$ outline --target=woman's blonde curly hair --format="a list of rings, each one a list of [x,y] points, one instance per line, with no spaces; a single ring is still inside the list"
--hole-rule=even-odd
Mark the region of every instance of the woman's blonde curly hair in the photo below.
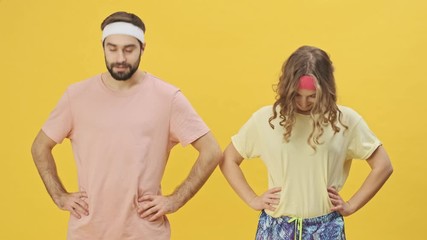
[[[313,121],[312,125],[313,129],[307,141],[310,146],[315,150],[317,145],[322,144],[320,139],[324,132],[324,127],[330,126],[336,134],[341,130],[337,123],[337,120],[345,129],[349,128],[341,122],[342,114],[336,103],[337,99],[335,81],[333,73],[334,69],[331,60],[326,52],[318,48],[310,46],[302,46],[295,51],[287,60],[283,65],[281,75],[278,83],[275,88],[277,94],[275,102],[273,106],[273,114],[269,119],[270,126],[274,129],[272,121],[279,116],[280,120],[280,125],[285,128],[284,138],[286,142],[289,142],[292,132],[293,125],[295,124],[295,114],[297,110],[295,99],[298,89],[300,76],[307,75],[314,77],[316,88],[316,97],[315,102],[310,112],[310,115]]]

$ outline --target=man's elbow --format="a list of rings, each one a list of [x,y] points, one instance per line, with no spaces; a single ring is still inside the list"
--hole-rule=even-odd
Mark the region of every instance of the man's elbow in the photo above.
[[[40,132],[39,133],[34,140],[31,146],[31,153],[34,161],[36,162],[42,160],[45,155],[52,152],[52,150],[56,143],[52,140],[48,138],[43,135],[45,133]]]
[[[219,164],[222,158],[222,152],[220,147],[218,146],[220,145],[215,145],[217,146],[212,146],[211,153],[211,159],[212,165],[213,163],[216,167]]]
[[[218,165],[221,160],[222,156],[222,152],[220,148],[217,144],[212,144],[212,145],[208,147],[205,151],[200,152],[201,156],[200,155],[201,158],[199,159],[204,159],[204,164],[206,169],[210,169],[213,171]],[[202,156],[203,154],[204,156],[204,157]]]
[[[39,155],[40,157],[42,150],[40,149],[42,149],[40,145],[37,140],[37,139],[32,143],[31,148],[30,150],[34,161],[36,161],[36,158],[37,160]]]

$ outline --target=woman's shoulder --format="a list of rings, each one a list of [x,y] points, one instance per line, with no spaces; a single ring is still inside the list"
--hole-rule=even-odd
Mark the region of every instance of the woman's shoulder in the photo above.
[[[352,108],[346,106],[338,105],[338,107],[340,111],[342,114],[342,119],[345,121],[343,122],[352,123],[357,123],[362,117],[357,111]]]
[[[268,106],[264,106],[255,111],[252,115],[256,117],[265,117],[266,115],[271,116],[273,114],[273,110],[272,105],[266,105]]]
[[[349,106],[338,105],[339,110],[344,114],[349,115],[359,115],[357,111],[352,108],[348,107]]]

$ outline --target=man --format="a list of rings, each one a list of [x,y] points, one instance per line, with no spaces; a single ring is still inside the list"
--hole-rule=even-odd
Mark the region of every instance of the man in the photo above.
[[[208,128],[178,89],[146,72],[139,71],[138,66],[146,45],[144,37],[145,27],[140,18],[134,14],[123,12],[116,12],[105,19],[101,25],[103,33],[102,40],[106,64],[108,71],[70,86],[67,90],[34,140],[32,151],[34,161],[47,190],[55,203],[60,209],[71,212],[67,239],[73,240],[118,239],[170,239],[170,229],[166,214],[173,213],[181,207],[199,190],[218,164],[221,157],[221,150]],[[178,143],[185,145],[190,144],[198,151],[199,155],[188,176],[171,195],[163,196],[160,185],[170,150]],[[71,140],[78,172],[79,192],[68,193],[58,177],[52,150],[56,144],[61,143],[65,137]]]

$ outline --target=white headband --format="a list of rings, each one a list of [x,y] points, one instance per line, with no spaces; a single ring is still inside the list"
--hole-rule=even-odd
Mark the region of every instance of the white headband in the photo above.
[[[141,43],[144,43],[144,32],[138,27],[130,23],[124,22],[114,22],[104,27],[102,37],[102,41],[104,41],[106,37],[107,37],[114,34],[120,34],[129,35],[134,37],[141,41]]]

